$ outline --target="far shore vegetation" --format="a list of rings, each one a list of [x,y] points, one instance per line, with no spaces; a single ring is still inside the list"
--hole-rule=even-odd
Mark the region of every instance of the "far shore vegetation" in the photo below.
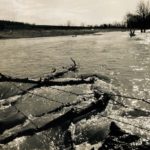
[[[0,39],[17,38],[29,38],[40,37],[59,36],[71,35],[74,36],[88,34],[94,34],[101,31],[111,31],[122,30],[126,30],[126,26],[123,24],[116,23],[112,24],[95,25],[95,26],[90,25],[88,26],[80,25],[82,26],[73,26],[69,24],[65,26],[44,25],[38,25],[25,23],[21,22],[17,22],[11,21],[0,20]]]
[[[141,31],[141,33],[145,33],[147,29],[150,29],[150,6],[149,1],[145,2],[146,1],[140,1],[137,6],[136,11],[137,12],[132,13],[128,13],[126,16],[126,21],[125,21],[127,25],[127,27],[130,31],[130,36],[135,36],[135,30],[137,30],[137,29]]]

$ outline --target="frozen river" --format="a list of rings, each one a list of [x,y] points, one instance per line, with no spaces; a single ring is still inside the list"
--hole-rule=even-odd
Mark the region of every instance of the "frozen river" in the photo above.
[[[128,32],[104,32],[96,35],[87,35],[74,37],[70,36],[38,38],[24,39],[20,39],[0,40],[0,72],[14,76],[23,77],[39,77],[50,72],[54,68],[60,68],[67,65],[71,64],[70,58],[73,58],[79,65],[79,73],[98,73],[107,76],[111,79],[111,82],[117,89],[121,94],[139,98],[150,99],[150,32],[143,34],[136,32],[137,36],[130,38]],[[142,109],[150,110],[150,106],[145,103],[141,103],[136,100],[126,99],[125,103],[133,107],[138,107]],[[150,120],[141,116],[143,118],[135,120],[135,125],[139,120],[143,121],[147,121],[145,127],[149,127],[148,124]],[[35,143],[35,147],[30,147],[32,143],[28,142],[28,148],[38,148],[38,143]]]

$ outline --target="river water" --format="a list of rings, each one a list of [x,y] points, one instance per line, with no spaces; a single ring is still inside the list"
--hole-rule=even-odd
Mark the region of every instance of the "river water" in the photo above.
[[[130,38],[128,32],[103,32],[95,35],[86,35],[74,37],[70,36],[54,37],[48,37],[25,39],[18,39],[0,40],[0,72],[3,73],[14,76],[22,77],[29,77],[36,78],[48,73],[54,68],[60,68],[64,66],[69,65],[71,62],[70,58],[74,58],[79,66],[79,73],[99,73],[108,77],[111,79],[111,84],[114,85],[121,94],[133,97],[148,99],[150,100],[150,36],[150,32],[142,34],[138,31],[136,37]],[[134,100],[127,98],[124,103],[130,106],[150,111],[150,107],[147,103],[141,102],[137,100]],[[33,147],[32,142],[28,140],[28,146],[20,146],[19,141],[13,145],[5,147],[9,149],[11,147],[18,149],[21,147],[23,149],[38,149],[39,145],[35,137],[34,141],[35,143]],[[148,124],[150,121],[149,117],[142,116],[138,116],[135,120],[135,124],[141,124],[141,122],[145,121],[144,127],[150,128]],[[149,138],[148,134],[145,138]],[[16,144],[18,146],[13,146]]]

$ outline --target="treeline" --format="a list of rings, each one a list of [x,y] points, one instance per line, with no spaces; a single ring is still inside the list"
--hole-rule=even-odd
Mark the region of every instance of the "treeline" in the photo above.
[[[0,20],[0,30],[4,30],[11,29],[9,30],[14,29],[29,29],[33,28],[34,25],[33,25],[26,23],[18,22],[10,21]]]
[[[127,14],[126,18],[127,26],[130,30],[140,29],[142,33],[143,32],[146,32],[146,29],[150,29],[150,11],[149,2],[140,1],[140,2],[137,7],[136,13],[132,14],[132,13]]]
[[[31,24],[20,22],[8,21],[0,20],[0,28],[1,32],[3,30],[22,30],[26,29],[30,30],[34,29],[32,30],[50,30],[54,29],[63,30],[70,30],[68,29],[75,30],[90,29],[124,29],[125,27],[125,25],[117,23],[113,24],[104,24],[97,26],[99,25],[91,26],[93,25],[83,26],[68,26],[70,25],[65,26],[61,26],[45,25],[39,25]]]

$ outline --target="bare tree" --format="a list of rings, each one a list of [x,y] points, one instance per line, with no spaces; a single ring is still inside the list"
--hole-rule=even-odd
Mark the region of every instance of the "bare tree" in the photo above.
[[[71,21],[69,19],[67,22],[67,26],[70,27],[71,25]]]
[[[132,37],[135,36],[135,29],[138,28],[138,18],[140,18],[136,15],[135,15],[128,13],[125,17],[125,19],[126,25],[130,32],[129,34],[131,38]]]
[[[83,27],[85,27],[85,24],[82,22],[80,26]]]
[[[150,11],[149,2],[147,1],[148,2],[140,1],[137,7],[137,10],[136,11],[140,19],[141,25],[141,32],[145,32],[146,30],[146,19],[149,14]]]

